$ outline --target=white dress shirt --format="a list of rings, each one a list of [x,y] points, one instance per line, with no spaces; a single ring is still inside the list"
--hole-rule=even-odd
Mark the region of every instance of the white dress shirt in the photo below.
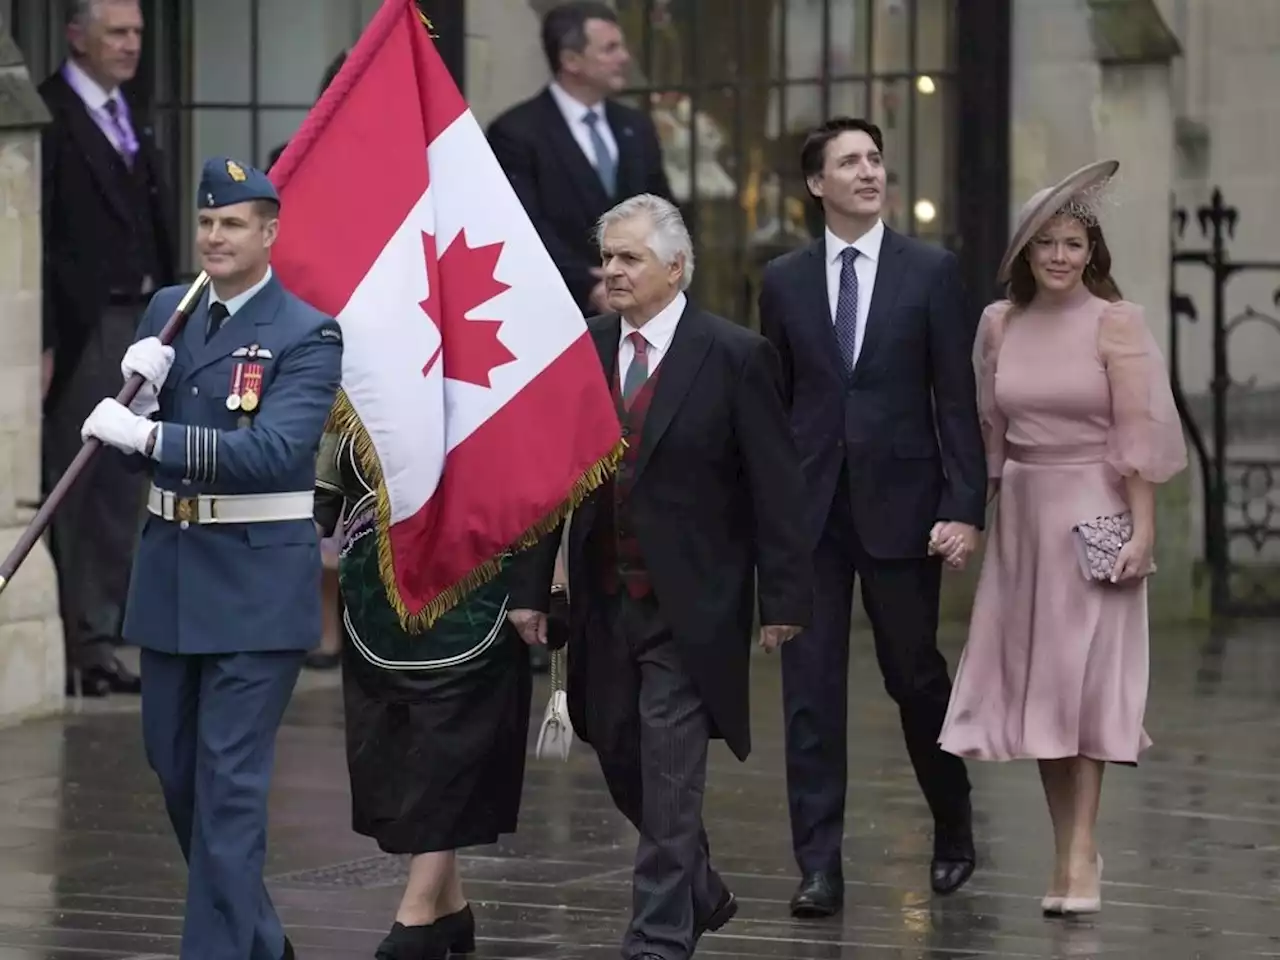
[[[615,165],[618,159],[618,147],[617,142],[609,125],[603,101],[590,108],[573,97],[556,82],[552,82],[549,87],[553,99],[556,103],[576,141],[591,164],[595,166],[595,151],[591,143],[589,126],[583,119],[590,113],[596,114],[598,119],[595,125]]]
[[[864,340],[869,310],[875,283],[885,227],[883,221],[878,219],[873,227],[851,245],[834,235],[828,227],[825,231],[825,255],[828,299],[831,319],[834,325],[839,294],[840,280],[843,264],[842,251],[848,246],[853,246],[860,252],[854,263],[858,281],[857,322],[854,357],[855,363],[860,353]]]
[[[648,375],[652,375],[668,349],[686,304],[686,295],[681,291],[671,302],[639,329],[623,318],[620,325],[620,337],[617,369],[620,383],[625,383],[627,371],[635,355],[634,345],[629,338],[632,333],[639,332],[647,343]]]

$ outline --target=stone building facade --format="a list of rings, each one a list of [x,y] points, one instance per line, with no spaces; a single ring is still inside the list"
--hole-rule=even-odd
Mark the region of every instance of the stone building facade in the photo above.
[[[0,555],[7,555],[33,514],[30,504],[39,496],[40,404],[40,323],[41,279],[39,129],[48,116],[32,85],[17,47],[0,23]],[[38,544],[10,585],[0,596],[0,724],[57,711],[63,705],[64,665],[61,625],[57,614],[56,585],[52,565],[43,544]]]

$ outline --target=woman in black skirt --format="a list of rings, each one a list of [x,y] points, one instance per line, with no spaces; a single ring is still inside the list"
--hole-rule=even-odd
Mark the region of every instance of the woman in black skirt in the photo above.
[[[463,890],[455,852],[460,848],[491,843],[516,829],[522,788],[530,710],[531,684],[528,649],[506,621],[507,593],[505,572],[471,594],[422,634],[403,631],[380,578],[375,493],[349,433],[325,435],[317,468],[317,521],[325,532],[342,531],[339,578],[344,609],[343,682],[347,751],[355,832],[373,838],[385,853],[412,855],[410,874],[393,926],[374,954],[377,960],[438,960],[475,951],[475,920]]]

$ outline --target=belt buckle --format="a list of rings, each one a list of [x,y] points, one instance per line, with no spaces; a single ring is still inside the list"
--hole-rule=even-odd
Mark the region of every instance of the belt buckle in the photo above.
[[[175,519],[181,522],[192,522],[198,520],[198,502],[196,498],[190,497],[180,497],[175,498],[174,509],[174,515]]]

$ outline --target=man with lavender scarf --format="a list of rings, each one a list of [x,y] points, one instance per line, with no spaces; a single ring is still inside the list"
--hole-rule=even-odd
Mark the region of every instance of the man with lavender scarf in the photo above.
[[[81,423],[101,399],[119,393],[124,352],[133,341],[138,318],[154,290],[174,282],[175,268],[167,190],[160,180],[160,163],[145,122],[120,89],[138,70],[143,24],[138,0],[69,0],[66,33],[69,57],[39,88],[53,119],[42,135],[44,286],[43,322],[44,426],[43,475],[46,491],[54,485],[81,447]],[[115,656],[135,539],[142,513],[145,478],[128,470],[120,453],[102,450],[63,502],[52,523],[51,546],[57,568],[66,647],[68,692],[93,696],[140,692],[140,681]]]

